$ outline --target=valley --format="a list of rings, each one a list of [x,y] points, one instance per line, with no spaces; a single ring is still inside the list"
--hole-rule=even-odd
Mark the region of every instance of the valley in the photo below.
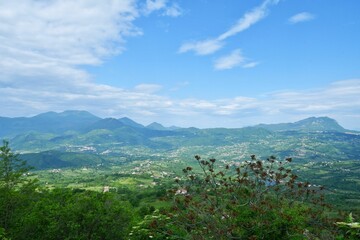
[[[67,111],[60,113],[45,113],[29,118],[0,118],[0,137],[8,142],[18,157],[32,167],[12,176],[28,183],[12,189],[14,195],[6,195],[6,183],[3,188],[0,196],[9,207],[16,199],[18,208],[32,213],[26,216],[20,211],[12,211],[15,217],[9,218],[15,224],[7,230],[13,236],[36,234],[42,230],[30,228],[32,221],[40,221],[36,225],[42,227],[46,236],[57,235],[65,227],[76,237],[90,233],[92,226],[99,218],[101,223],[111,226],[121,225],[108,232],[103,232],[100,224],[95,232],[111,240],[115,235],[122,239],[143,239],[155,235],[163,240],[163,229],[177,228],[189,220],[173,221],[168,216],[187,219],[192,211],[198,212],[194,217],[200,218],[204,217],[204,221],[216,221],[225,217],[213,215],[212,210],[216,205],[216,215],[231,209],[232,214],[240,215],[227,223],[218,221],[220,229],[228,228],[232,223],[240,229],[249,229],[246,222],[269,224],[262,216],[265,210],[268,217],[278,219],[269,228],[258,228],[256,234],[266,231],[272,232],[278,222],[298,233],[296,220],[289,223],[286,219],[298,218],[307,226],[315,226],[311,219],[316,219],[324,224],[320,229],[331,235],[342,234],[334,226],[334,222],[344,219],[351,212],[355,217],[360,216],[360,132],[344,129],[334,120],[326,117],[305,119],[295,123],[262,125],[231,129],[221,128],[205,129],[172,127],[168,128],[156,123],[144,126],[128,118],[115,119],[111,118],[102,119],[83,111]],[[3,146],[1,155],[4,161],[12,158]],[[27,227],[15,230],[18,217]],[[195,204],[190,212],[180,204],[184,199],[184,204]],[[229,208],[233,201],[238,201],[240,208]],[[237,195],[228,194],[235,190],[227,184],[238,187]],[[212,201],[207,198],[217,198],[221,190],[221,200]],[[192,188],[196,191],[191,194],[198,197],[193,199],[188,193]],[[205,181],[198,180],[196,176],[205,176]],[[6,165],[1,165],[0,170],[6,172]],[[253,211],[254,216],[246,215],[246,211]],[[257,201],[253,207],[246,207],[253,201]],[[22,191],[28,191],[25,195],[15,195]],[[43,217],[53,225],[43,223]],[[244,221],[240,226],[232,221]],[[152,219],[156,219],[157,223],[165,226],[155,225]],[[8,181],[5,173],[2,182]],[[278,195],[286,197],[281,202]],[[290,202],[297,198],[295,206]],[[128,220],[119,221],[118,216]],[[240,171],[245,171],[240,180]],[[251,227],[248,234],[254,234]],[[204,201],[196,202],[204,196]],[[237,176],[238,181],[230,180]],[[304,183],[307,189],[301,190]],[[195,184],[190,188],[192,179]],[[308,223],[302,217],[309,218]],[[242,201],[249,201],[244,206]],[[119,215],[111,213],[120,211]],[[275,193],[281,189],[281,194]],[[321,196],[316,192],[321,190]],[[314,195],[308,199],[310,193]]]
[[[127,118],[119,119],[101,119],[87,112],[79,111],[67,111],[62,113],[46,113],[27,119],[2,119],[2,138],[8,139],[13,147],[27,163],[35,168],[31,171],[40,179],[42,185],[48,188],[59,187],[76,188],[100,191],[107,185],[113,190],[125,187],[141,190],[148,187],[153,187],[163,183],[170,184],[185,166],[195,166],[194,155],[199,155],[205,158],[216,158],[223,165],[246,161],[252,153],[262,160],[272,155],[279,159],[294,158],[293,168],[301,178],[312,183],[325,186],[329,191],[328,196],[335,205],[347,211],[359,211],[360,187],[360,136],[358,132],[344,129],[331,118],[309,118],[296,123],[264,125],[234,129],[217,128],[213,129],[181,128],[177,127],[167,128],[156,122],[146,127]]]

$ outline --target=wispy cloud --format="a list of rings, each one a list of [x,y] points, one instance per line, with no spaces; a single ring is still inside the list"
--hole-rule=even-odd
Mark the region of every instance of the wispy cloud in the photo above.
[[[260,64],[260,62],[248,62],[244,64],[241,66],[244,68],[252,68]]]
[[[26,1],[0,1],[0,38],[1,42],[0,51],[0,94],[7,100],[3,106],[2,115],[32,114],[52,110],[57,111],[65,108],[84,109],[100,114],[111,114],[128,111],[134,114],[147,113],[169,106],[170,102],[166,97],[154,95],[162,86],[143,84],[129,90],[94,83],[91,75],[82,68],[84,66],[101,64],[104,59],[110,56],[119,54],[125,49],[126,39],[131,36],[143,34],[133,23],[140,15],[142,11],[134,0],[75,1],[54,0],[50,1]],[[161,7],[161,2],[148,5],[154,11]]]
[[[159,10],[165,8],[167,0],[146,0],[145,10],[144,8],[145,13],[150,14],[151,12]]]
[[[181,46],[179,50],[179,53],[184,53],[189,51],[193,51],[198,55],[208,55],[213,53],[222,48],[223,44],[222,42],[216,39],[209,39],[204,41],[190,42],[186,43]]]
[[[168,4],[168,0],[146,0],[146,3],[144,8],[143,11],[146,15],[151,13],[155,11],[160,11],[161,9],[163,17],[164,16],[175,17],[182,15],[182,10],[178,4],[176,3],[172,3],[172,5],[170,5]]]
[[[299,13],[295,15],[294,15],[288,19],[289,23],[294,24],[302,22],[304,22],[312,20],[315,18],[315,15],[312,14],[307,12],[303,12]]]
[[[253,68],[259,64],[259,62],[257,62],[251,61],[243,56],[241,50],[239,49],[235,49],[229,54],[219,58],[215,60],[214,65],[214,69],[217,70],[224,70],[231,69],[235,67],[249,68]]]
[[[47,81],[59,81],[59,79],[71,79],[79,81],[89,80],[88,74],[79,68],[80,65],[100,65],[105,57],[121,53],[125,48],[125,37],[142,34],[140,30],[132,24],[139,14],[132,0],[117,1],[113,0],[107,0],[99,2],[81,1],[65,1],[55,0],[53,1],[24,1],[20,4],[16,1],[1,1],[0,9],[7,9],[0,12],[0,33],[1,39],[0,56],[0,70],[3,74],[0,79],[3,83],[7,79],[13,79],[10,81],[22,81],[27,78],[47,79]]]
[[[60,110],[64,107],[93,110],[97,112],[99,107],[108,105],[110,98],[113,104],[119,104],[111,111],[120,111],[125,106],[143,111],[142,106],[163,106],[168,104],[165,98],[153,95],[162,88],[158,85],[146,84],[138,85],[133,89],[127,90],[94,83],[91,75],[82,68],[84,66],[101,64],[107,57],[119,54],[125,49],[126,39],[135,35],[141,35],[142,31],[133,24],[134,20],[141,16],[141,9],[136,1],[132,0],[76,1],[64,1],[60,0],[46,1],[36,1],[24,0],[20,5],[18,1],[0,1],[0,38],[1,42],[0,51],[0,93],[7,97],[7,114],[12,114],[16,112],[31,113],[47,110]],[[153,11],[171,9],[177,5],[164,5],[167,1],[147,1],[147,7]],[[97,105],[91,106],[95,100]],[[105,107],[107,112],[111,108]]]
[[[172,5],[167,7],[164,12],[163,14],[164,16],[177,17],[182,15],[183,11],[178,4],[174,3]]]
[[[357,95],[360,94],[360,79],[347,80],[334,82],[327,86],[319,89],[309,89],[305,91],[285,91],[269,94],[270,102],[270,107],[274,107],[283,112],[291,112],[313,114],[337,114],[341,113],[348,114],[352,112],[360,112],[360,101]]]
[[[137,92],[146,93],[153,93],[157,92],[162,89],[162,86],[157,84],[142,84],[135,86],[134,90]]]
[[[102,63],[105,58],[122,52],[125,48],[126,40],[131,36],[143,34],[133,23],[143,13],[134,0],[73,1],[54,0],[50,1],[29,1],[23,0],[20,5],[18,1],[0,1],[0,94],[2,98],[1,116],[31,115],[47,111],[61,111],[69,108],[87,110],[101,116],[121,116],[126,115],[140,121],[156,121],[183,126],[197,126],[202,127],[251,125],[264,120],[279,122],[297,120],[302,117],[311,116],[328,115],[347,123],[349,127],[354,126],[360,122],[360,83],[360,79],[339,81],[319,89],[309,89],[305,91],[285,91],[268,94],[263,98],[240,96],[225,99],[173,98],[163,94],[161,86],[154,84],[141,84],[129,90],[95,83],[90,75],[80,66],[97,65]],[[233,27],[216,38],[204,41],[207,44],[196,43],[194,47],[188,46],[183,48],[182,52],[193,51],[197,54],[204,55],[215,52],[223,46],[224,40],[248,28],[266,16],[267,4],[276,4],[278,1],[265,1],[264,16],[258,13],[251,17],[245,15]],[[259,63],[248,61],[238,49],[217,61],[219,70],[236,66],[253,67]],[[148,6],[161,15],[174,5],[162,5],[158,2],[153,1],[154,5]],[[249,14],[257,11],[255,7]]]
[[[256,7],[250,11],[246,13],[238,20],[236,24],[226,31],[218,36],[218,37],[205,40],[196,41],[192,42],[187,42],[181,45],[179,49],[179,53],[183,53],[191,51],[195,52],[195,54],[200,55],[206,55],[214,53],[220,49],[225,45],[224,40],[237,34],[247,29],[259,21],[267,16],[268,9],[270,5],[278,4],[279,0],[265,0],[261,5]]]
[[[240,18],[234,26],[233,26],[227,31],[222,34],[218,37],[218,40],[224,40],[241,32],[247,29],[262,19],[266,17],[269,5],[278,3],[278,1],[265,1],[264,3],[259,6],[246,13],[245,14],[244,16]]]
[[[241,65],[245,60],[241,53],[241,51],[240,49],[236,49],[228,55],[222,57],[216,60],[214,66],[215,69],[218,70],[230,69],[237,66]]]
[[[41,85],[56,85],[58,81],[91,81],[91,77],[81,66],[102,64],[103,60],[114,55],[121,54],[125,49],[126,39],[132,36],[142,35],[142,31],[134,25],[134,20],[140,17],[143,11],[137,1],[131,0],[75,1],[63,1],[59,0],[47,1],[37,1],[25,0],[20,3],[16,1],[0,1],[0,39],[1,43],[0,50],[0,86],[14,82],[35,81],[47,81]],[[149,13],[155,11],[163,10],[163,15],[178,16],[181,10],[177,3],[168,4],[168,0],[146,0],[146,8]]]
[[[322,88],[303,91],[294,90],[271,93],[261,97],[236,96],[238,97],[208,100],[196,98],[175,99],[159,94],[161,86],[150,84],[142,84],[132,89],[124,89],[85,82],[69,81],[65,83],[61,83],[55,88],[28,85],[22,86],[17,85],[0,88],[0,95],[6,100],[2,106],[2,116],[15,116],[20,112],[25,115],[29,115],[47,111],[60,111],[67,110],[70,105],[72,109],[80,109],[89,111],[100,116],[110,116],[117,117],[126,115],[143,123],[155,121],[170,125],[206,127],[238,127],[246,125],[252,125],[262,122],[289,122],[312,116],[328,116],[336,119],[349,128],[359,128],[360,116],[360,102],[359,98],[360,92],[360,79],[347,80],[335,82]]]

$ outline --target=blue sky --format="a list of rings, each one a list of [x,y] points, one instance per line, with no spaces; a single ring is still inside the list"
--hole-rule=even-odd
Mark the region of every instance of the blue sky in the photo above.
[[[0,93],[3,97],[0,116],[29,116],[48,111],[61,111],[71,109],[85,110],[102,117],[129,117],[145,125],[155,121],[168,125],[207,127],[240,127],[263,123],[291,122],[312,116],[328,116],[334,118],[345,127],[360,130],[360,2],[356,0],[204,0],[76,0],[15,0],[0,2]]]

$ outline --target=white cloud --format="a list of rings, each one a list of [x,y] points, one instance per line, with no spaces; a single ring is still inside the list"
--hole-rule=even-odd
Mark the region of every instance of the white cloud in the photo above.
[[[224,40],[241,32],[245,30],[265,17],[266,17],[267,13],[267,9],[270,2],[271,1],[265,1],[263,4],[246,13],[243,17],[238,20],[238,22],[227,31],[222,34],[217,38],[220,40]]]
[[[154,11],[157,11],[166,7],[167,0],[146,0],[145,12],[148,14]]]
[[[302,12],[300,13],[299,13],[290,17],[288,21],[293,24],[312,20],[316,17],[312,14],[307,12]]]
[[[182,15],[183,10],[182,12],[182,10],[178,4],[174,3],[174,4],[166,8],[163,14],[164,16],[177,17],[181,15]]]
[[[80,65],[99,65],[105,57],[121,53],[124,49],[125,37],[142,34],[132,23],[139,16],[133,0],[118,1],[114,0],[94,1],[34,1],[27,0],[23,1],[1,1],[0,6],[0,37],[1,41],[0,54],[0,71],[4,73],[0,80],[4,82],[4,79],[23,79],[23,77],[43,77],[49,79],[46,81],[57,81],[61,79],[66,79],[73,75],[72,79],[85,81],[89,78],[88,74],[79,68]]]
[[[135,86],[134,90],[137,92],[144,93],[153,93],[157,92],[162,89],[162,86],[157,84],[142,84]]]
[[[92,82],[92,77],[79,66],[101,64],[105,57],[121,53],[125,48],[125,38],[142,33],[132,22],[139,17],[137,2],[133,0],[105,0],[101,1],[91,0],[85,0],[73,1],[67,0],[35,1],[26,0],[22,1],[0,1],[0,73],[0,94],[6,100],[1,115],[9,116],[21,113],[27,115],[52,110],[56,111],[70,108],[75,109],[85,109],[101,115],[109,113],[129,112],[135,114],[144,113],[146,109],[152,109],[148,113],[168,106],[173,103],[166,98],[152,94],[160,89],[160,86],[145,84],[137,86],[134,90],[126,90]]]
[[[87,82],[69,81],[52,88],[39,85],[11,86],[0,88],[0,94],[6,101],[2,103],[2,111],[0,116],[7,116],[30,115],[47,111],[61,111],[71,109],[77,109],[86,110],[103,117],[113,116],[118,117],[126,115],[142,123],[155,121],[170,125],[206,127],[240,127],[246,125],[252,125],[262,122],[288,122],[311,116],[326,116],[333,117],[349,128],[359,128],[360,114],[353,114],[360,112],[360,79],[353,79],[344,81],[338,81],[319,89],[309,89],[305,91],[285,91],[268,94],[262,97],[251,97],[239,96],[230,98],[209,100],[196,98],[175,99],[155,93],[160,89],[160,86],[148,84],[139,85],[132,90],[128,90],[104,85],[94,84]]]
[[[258,62],[252,62],[245,58],[242,54],[240,49],[237,49],[232,51],[229,55],[224,56],[217,59],[216,60],[214,64],[214,68],[217,70],[223,70],[232,69],[232,68],[241,66],[243,68],[252,68],[258,65],[260,63]]]
[[[239,66],[243,63],[244,63],[245,60],[241,53],[241,49],[237,49],[228,55],[224,56],[220,58],[215,61],[214,68],[217,70],[222,70],[234,68],[234,67]]]
[[[259,62],[248,62],[244,64],[241,66],[244,68],[252,68],[260,64]]]
[[[105,0],[101,1],[91,0],[72,1],[68,0],[36,1],[25,0],[15,1],[0,1],[0,94],[2,98],[1,116],[31,115],[47,111],[60,111],[70,109],[78,109],[87,110],[100,116],[121,116],[126,115],[142,121],[154,121],[185,126],[231,126],[241,126],[238,123],[252,125],[261,119],[267,119],[280,122],[287,117],[298,118],[299,116],[326,115],[341,119],[350,126],[354,126],[360,122],[360,109],[360,79],[336,82],[322,89],[276,93],[270,94],[263,98],[249,98],[240,96],[235,98],[210,100],[200,99],[175,99],[159,94],[161,86],[152,84],[141,84],[132,89],[124,89],[93,83],[90,75],[79,66],[101,64],[104,58],[122,52],[125,48],[125,39],[130,36],[141,34],[140,30],[134,26],[133,22],[139,15],[135,0]],[[201,43],[193,43],[196,47],[187,46],[181,51],[194,51],[198,54],[209,54],[222,47],[223,42],[216,39],[211,39]],[[236,50],[218,66],[224,68],[238,64],[242,67],[256,66],[256,62],[243,61],[240,50]]]
[[[147,15],[155,11],[160,11],[161,9],[163,17],[164,16],[175,17],[182,15],[182,10],[178,4],[176,3],[172,3],[172,5],[170,5],[168,4],[168,0],[146,0],[146,2],[143,12]]]
[[[268,106],[263,105],[263,109],[277,109],[279,112],[297,114],[320,115],[326,115],[341,116],[351,114],[355,112],[360,112],[360,99],[357,97],[360,93],[360,79],[355,79],[353,80],[348,80],[335,82],[325,88],[305,91],[297,91],[288,92],[290,91],[276,93],[269,96],[271,98]]]
[[[279,0],[266,0],[259,6],[246,13],[239,19],[237,23],[228,30],[223,33],[215,38],[202,41],[188,42],[181,45],[178,52],[183,53],[193,51],[198,55],[206,55],[214,53],[220,49],[225,45],[223,41],[230,37],[235,35],[247,29],[262,19],[267,16],[268,7],[271,5],[278,4]]]
[[[193,42],[189,43],[186,43],[181,46],[179,50],[179,53],[184,53],[189,51],[193,51],[198,55],[206,55],[211,54],[215,52],[220,49],[223,45],[223,43],[222,42],[217,40],[218,39],[207,39],[209,40]]]
[[[353,79],[351,80],[338,81],[319,89],[309,89],[305,91],[285,91],[274,93],[269,93],[264,97],[252,98],[239,96],[234,98],[212,100],[190,99],[184,99],[174,103],[171,108],[176,107],[177,111],[176,114],[182,115],[181,121],[186,122],[188,126],[200,126],[204,127],[225,126],[237,127],[247,125],[253,125],[263,122],[289,122],[312,116],[326,116],[333,117],[346,127],[359,129],[360,114],[353,113],[360,113],[360,79]],[[176,121],[175,117],[172,121]]]
[[[91,0],[81,0],[77,1],[65,0],[39,1],[27,0],[15,1],[0,1],[0,73],[0,87],[29,84],[38,85],[42,88],[62,85],[58,81],[63,83],[75,81],[82,84],[91,81],[91,77],[82,67],[88,65],[100,65],[105,58],[122,53],[125,49],[126,39],[131,36],[143,34],[133,23],[140,15],[141,10],[136,0],[105,0],[101,1]],[[179,15],[180,7],[174,3],[168,7],[166,0],[146,1],[149,11],[163,10],[165,15]]]

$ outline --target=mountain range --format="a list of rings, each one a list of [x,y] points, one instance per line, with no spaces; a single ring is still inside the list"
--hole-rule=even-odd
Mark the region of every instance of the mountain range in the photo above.
[[[293,123],[267,124],[261,124],[250,127],[227,129],[229,128],[212,128],[206,129],[170,127],[165,127],[159,123],[155,123],[145,126],[136,122],[129,118],[101,118],[85,111],[66,111],[61,113],[49,112],[27,118],[23,117],[16,118],[0,117],[0,139],[8,139],[11,145],[17,152],[22,153],[23,158],[38,168],[71,167],[92,164],[106,163],[110,159],[117,161],[121,159],[148,159],[157,156],[182,156],[195,154],[200,151],[206,151],[227,157],[235,156],[240,151],[243,156],[255,153],[266,155],[276,154],[281,157],[292,156],[304,160],[314,160],[319,161],[327,159],[341,160],[352,159],[360,159],[360,134],[354,131],[346,130],[333,119],[326,117],[312,117]]]
[[[18,117],[14,118],[4,117],[0,117],[0,137],[14,137],[19,134],[31,132],[61,134],[70,131],[74,131],[82,133],[91,131],[97,129],[101,129],[112,130],[124,128],[142,132],[144,129],[158,131],[171,131],[183,129],[175,126],[169,127],[165,127],[159,123],[155,122],[145,126],[136,122],[131,119],[126,117],[118,119],[112,118],[105,118],[103,119],[85,111],[80,111],[70,110],[59,113],[53,112],[42,113],[33,117]],[[343,132],[347,131],[333,119],[326,117],[312,117],[293,123],[267,124],[260,124],[252,127],[257,128],[261,128],[272,131],[330,131]]]

